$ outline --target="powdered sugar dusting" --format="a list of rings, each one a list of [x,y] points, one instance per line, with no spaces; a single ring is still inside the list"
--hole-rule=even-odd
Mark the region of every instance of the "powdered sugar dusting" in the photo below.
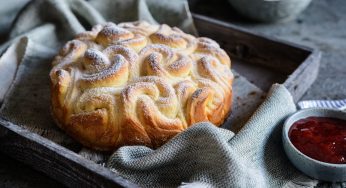
[[[109,57],[110,58],[114,57],[113,56],[118,54],[123,56],[129,63],[136,63],[138,59],[138,56],[136,52],[130,48],[127,47],[122,45],[112,45],[103,50],[103,53]]]
[[[88,73],[96,73],[101,71],[107,68],[110,64],[110,62],[108,58],[101,52],[97,50],[93,49],[89,49],[85,52],[84,57],[83,64],[85,68]]]
[[[113,23],[107,23],[105,27],[100,31],[99,35],[102,35],[108,37],[112,37],[118,35],[118,36],[121,35],[132,35],[132,33],[131,33],[127,30],[117,26]]]

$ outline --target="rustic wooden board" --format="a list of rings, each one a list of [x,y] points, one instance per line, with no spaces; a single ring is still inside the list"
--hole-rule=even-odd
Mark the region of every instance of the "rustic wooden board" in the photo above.
[[[316,77],[320,58],[320,53],[316,51],[278,40],[269,38],[248,32],[229,24],[221,22],[199,15],[194,15],[195,22],[200,35],[212,38],[219,42],[232,58],[233,62],[233,67],[240,75],[235,72],[236,77],[234,87],[236,95],[234,98],[233,113],[223,127],[230,128],[229,120],[231,119],[239,124],[244,123],[244,117],[250,116],[253,111],[260,103],[265,93],[271,84],[276,83],[283,83],[290,91],[297,101],[309,87]],[[30,165],[34,168],[47,174],[58,181],[69,187],[113,187],[118,186],[135,187],[137,186],[101,165],[96,164],[104,162],[106,155],[88,150],[81,147],[74,143],[70,144],[66,144],[66,139],[61,139],[63,136],[53,139],[56,143],[43,137],[50,137],[46,130],[41,130],[42,127],[30,129],[33,127],[19,126],[21,123],[15,124],[3,118],[0,118],[0,150],[15,158],[20,161]],[[54,135],[64,134],[58,130],[54,130]],[[232,130],[236,131],[241,127],[233,127]],[[48,93],[44,89],[41,91],[36,92]],[[50,120],[44,121],[51,126]],[[244,90],[243,83],[247,85]],[[39,100],[49,100],[46,98]],[[52,129],[57,128],[52,125]]]

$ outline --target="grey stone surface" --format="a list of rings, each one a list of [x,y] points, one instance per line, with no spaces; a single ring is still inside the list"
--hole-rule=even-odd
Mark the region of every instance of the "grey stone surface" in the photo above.
[[[263,33],[267,35],[276,37],[301,44],[320,49],[323,53],[319,75],[316,81],[302,99],[337,99],[346,98],[346,0],[313,0],[309,8],[294,20],[285,23],[265,24],[254,23],[250,21],[245,21],[234,13],[227,3],[224,4],[218,0],[209,8],[196,8],[196,12],[214,16],[247,28],[253,31]],[[6,156],[0,153],[0,187],[12,187],[16,188],[23,187],[48,187],[52,188],[57,187],[62,187],[62,185],[25,165],[21,164]],[[220,6],[223,11],[214,7]]]

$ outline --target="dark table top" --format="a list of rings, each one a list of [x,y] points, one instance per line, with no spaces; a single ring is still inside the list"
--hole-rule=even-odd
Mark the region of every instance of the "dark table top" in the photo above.
[[[192,10],[195,12],[227,21],[246,28],[252,31],[261,33],[312,47],[320,49],[323,53],[319,75],[316,81],[302,99],[337,99],[346,98],[346,0],[314,0],[308,8],[296,19],[288,22],[271,24],[255,23],[244,19],[236,15],[227,3],[218,1],[208,1],[213,3],[213,6],[197,6]],[[62,185],[41,173],[34,170],[29,167],[14,160],[5,155],[0,153],[0,187],[5,188],[30,187],[34,188],[43,187],[62,187]]]

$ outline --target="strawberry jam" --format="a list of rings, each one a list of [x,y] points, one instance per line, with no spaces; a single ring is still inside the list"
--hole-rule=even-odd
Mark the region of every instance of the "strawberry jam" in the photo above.
[[[325,162],[329,163],[342,164],[346,164],[346,121],[341,119],[321,117],[310,117],[303,119],[299,120],[292,125],[289,131],[289,137],[294,146],[300,151],[306,155],[314,159]]]

